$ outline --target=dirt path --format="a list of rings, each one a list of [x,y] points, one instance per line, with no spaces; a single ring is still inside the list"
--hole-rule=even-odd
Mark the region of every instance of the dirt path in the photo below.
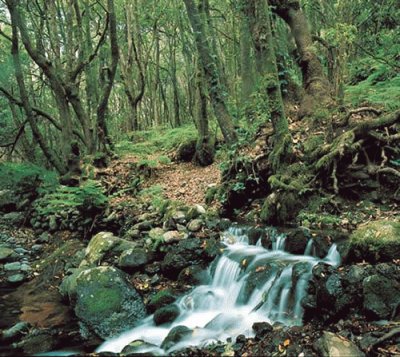
[[[214,163],[213,165],[206,167],[200,167],[190,163],[172,163],[167,165],[164,165],[154,170],[153,176],[146,182],[146,186],[159,185],[162,187],[166,198],[174,200],[178,200],[186,204],[205,204],[205,194],[208,187],[216,185],[220,182],[220,172],[218,164]]]

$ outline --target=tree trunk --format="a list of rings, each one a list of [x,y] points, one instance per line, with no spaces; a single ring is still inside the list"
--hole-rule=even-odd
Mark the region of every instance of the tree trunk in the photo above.
[[[319,60],[313,43],[307,20],[301,8],[298,0],[270,0],[271,5],[274,5],[274,10],[289,26],[296,43],[297,48],[300,55],[300,65],[303,77],[303,84],[306,94],[303,100],[299,115],[301,117],[312,115],[316,108],[324,105],[328,105],[332,102],[331,95],[331,89],[329,83],[323,69],[322,65]]]
[[[221,83],[220,77],[215,59],[216,55],[212,50],[207,38],[204,24],[197,8],[193,0],[184,0],[189,20],[192,27],[197,49],[204,73],[207,82],[212,105],[217,119],[223,135],[228,144],[232,144],[237,141],[237,137],[232,120],[231,116],[228,111],[225,98],[226,94],[226,90]]]
[[[257,60],[261,78],[261,85],[265,95],[265,99],[269,105],[270,116],[274,131],[274,145],[273,150],[270,155],[270,161],[275,172],[287,161],[290,154],[291,137],[290,136],[287,119],[285,115],[278,74],[275,52],[273,42],[268,1],[248,0],[248,6],[249,22],[250,30],[257,55]]]

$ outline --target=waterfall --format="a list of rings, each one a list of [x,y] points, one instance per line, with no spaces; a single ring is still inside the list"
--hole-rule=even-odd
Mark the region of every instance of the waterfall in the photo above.
[[[175,302],[180,310],[180,314],[176,320],[169,324],[154,326],[152,315],[141,321],[138,326],[122,334],[103,343],[96,351],[120,353],[125,346],[136,340],[142,340],[147,343],[137,353],[167,354],[175,350],[190,346],[202,346],[242,334],[248,337],[253,337],[252,325],[256,322],[266,321],[272,323],[278,321],[288,326],[301,325],[303,311],[301,303],[306,294],[307,285],[312,273],[313,266],[320,262],[336,266],[340,264],[340,256],[334,243],[323,260],[311,256],[313,240],[308,242],[304,255],[295,255],[284,252],[285,236],[281,234],[270,234],[273,243],[271,251],[263,248],[260,241],[255,245],[249,245],[245,228],[232,227],[220,236],[227,247],[216,263],[211,284],[198,286]],[[194,331],[174,346],[166,350],[161,349],[161,344],[172,328],[183,325]],[[213,271],[209,267],[210,275]]]

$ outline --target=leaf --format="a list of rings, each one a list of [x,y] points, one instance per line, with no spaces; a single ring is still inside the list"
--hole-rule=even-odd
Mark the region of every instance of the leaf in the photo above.
[[[286,339],[283,344],[284,347],[288,347],[290,344],[290,339]]]

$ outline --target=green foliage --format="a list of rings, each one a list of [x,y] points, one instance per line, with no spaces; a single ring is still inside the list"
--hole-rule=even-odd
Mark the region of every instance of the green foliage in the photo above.
[[[51,215],[59,213],[64,210],[76,209],[82,213],[99,212],[107,207],[108,199],[104,194],[100,185],[94,181],[87,181],[85,184],[79,187],[75,187],[59,186],[55,191],[46,194],[35,202],[36,209],[39,215]]]
[[[50,191],[55,189],[58,185],[57,173],[49,171],[39,166],[27,163],[7,163],[0,163],[0,189],[10,189],[23,190],[25,186],[33,185],[35,189],[38,187],[38,191]]]
[[[163,215],[166,211],[171,202],[167,199],[164,196],[164,191],[161,185],[153,185],[140,191],[139,196],[140,197],[144,200],[150,202],[153,207],[157,209],[159,213]]]

